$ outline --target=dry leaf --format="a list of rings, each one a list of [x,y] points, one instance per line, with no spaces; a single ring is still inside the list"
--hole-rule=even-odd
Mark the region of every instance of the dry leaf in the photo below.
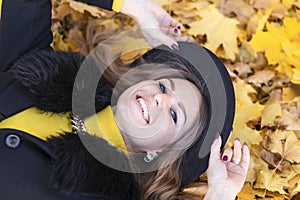
[[[207,38],[207,42],[205,45],[207,48],[215,52],[216,52],[218,48],[222,45],[224,52],[224,58],[235,60],[236,55],[238,52],[237,41],[239,30],[237,27],[238,21],[234,19],[230,19],[222,15],[215,7],[216,6],[211,5],[201,11],[199,14],[203,19],[200,21],[193,22],[189,24],[190,28],[187,32],[192,35],[196,36],[200,34],[206,34]]]
[[[273,192],[278,192],[281,194],[288,194],[283,190],[287,187],[289,187],[288,179],[286,178],[281,177],[277,174],[270,170],[259,170],[258,172],[258,176],[255,186],[254,184],[254,188],[262,189],[266,189]]]
[[[234,122],[233,127],[233,131],[231,139],[229,141],[229,145],[233,143],[232,142],[233,138],[238,137],[243,141],[247,142],[249,145],[254,144],[260,144],[258,143],[262,141],[262,138],[258,131],[254,129],[249,128],[246,123],[252,119],[257,117],[261,115],[261,112],[263,108],[263,106],[258,103],[259,102],[253,103],[249,95],[250,93],[254,93],[256,92],[251,86],[240,80],[237,80],[234,84],[235,91],[239,91],[236,95],[236,113]],[[244,112],[247,111],[246,113]]]
[[[258,71],[252,76],[248,78],[247,77],[247,82],[251,83],[256,86],[259,87],[263,86],[261,85],[263,84],[268,85],[269,81],[271,81],[275,76],[275,72],[268,69],[264,69],[266,70]]]
[[[208,184],[206,183],[200,182],[196,182],[198,183],[193,183],[187,186],[183,191],[185,193],[191,194],[196,196],[203,197],[204,197],[207,192],[208,188]]]
[[[81,13],[87,12],[93,16],[94,17],[100,17],[105,15],[105,12],[100,10],[98,7],[92,6],[84,3],[71,0],[63,0],[63,2],[67,2],[69,3],[71,8]]]
[[[247,23],[251,16],[255,14],[255,12],[254,10],[249,4],[242,0],[228,0],[225,4],[223,8],[223,11],[225,15],[230,15],[228,14],[234,13],[239,21],[243,24],[247,24]]]
[[[282,112],[281,107],[278,101],[271,101],[273,102],[269,102],[265,107],[262,112],[261,121],[262,126],[269,126],[274,124],[274,120],[279,116],[282,116]]]
[[[288,87],[283,88],[283,92],[282,97],[283,101],[290,101],[294,99],[295,97],[300,96],[300,85],[292,84]]]
[[[299,51],[300,43],[300,23],[294,18],[286,17],[283,22],[283,26],[279,26],[274,23],[267,23],[267,31],[257,31],[250,42],[250,45],[257,51],[264,51],[270,65],[271,64],[278,65],[277,69],[279,72],[287,74],[291,79],[292,82],[296,83],[300,83],[300,49]]]
[[[277,153],[284,159],[287,160],[292,163],[300,163],[300,141],[297,137],[293,131],[281,131],[277,130],[272,134],[269,135],[271,141],[270,146],[269,146],[272,152]]]

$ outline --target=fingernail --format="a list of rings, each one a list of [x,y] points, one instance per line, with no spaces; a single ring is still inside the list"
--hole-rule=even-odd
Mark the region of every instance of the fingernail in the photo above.
[[[243,145],[247,146],[249,145],[245,142],[244,141]]]
[[[236,136],[235,140],[239,141],[241,140],[237,137]]]
[[[223,161],[227,161],[228,160],[228,156],[226,155],[224,155],[222,159]]]
[[[215,140],[219,138],[220,134],[218,131],[215,135],[215,139],[214,137]]]
[[[174,31],[174,33],[178,33],[178,29],[175,28]]]
[[[180,31],[181,27],[182,26],[177,26],[177,30],[178,28]]]
[[[179,51],[180,50],[177,44],[174,44],[171,46],[173,50]]]

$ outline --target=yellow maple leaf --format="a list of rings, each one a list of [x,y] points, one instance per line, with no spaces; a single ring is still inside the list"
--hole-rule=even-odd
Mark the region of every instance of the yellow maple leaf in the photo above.
[[[294,6],[295,0],[282,0],[282,4],[288,9],[292,7],[293,4]]]
[[[250,150],[251,152],[250,163],[249,168],[247,174],[246,181],[251,183],[252,186],[255,181],[256,181],[257,175],[257,171],[262,170],[262,169],[267,170],[268,168],[268,164],[264,160],[260,158],[260,153],[262,149],[262,147],[258,145],[252,145]]]
[[[63,2],[68,2],[71,8],[81,13],[87,12],[91,14],[92,16],[100,18],[99,17],[106,15],[105,14],[105,12],[100,10],[98,7],[92,6],[84,3],[71,0],[63,0]]]
[[[284,189],[285,187],[289,187],[288,179],[281,176],[275,173],[274,174],[272,170],[259,170],[256,182],[254,186],[254,188],[262,189],[266,189],[273,192],[278,192],[281,194],[287,194]]]
[[[262,141],[262,138],[258,131],[253,129],[249,128],[246,123],[254,118],[259,117],[264,106],[260,105],[258,102],[254,103],[252,101],[249,95],[251,93],[256,93],[256,91],[248,84],[244,81],[238,79],[237,81],[233,83],[236,92],[236,112],[233,127],[233,131],[231,139],[229,141],[229,145],[233,144],[232,143],[233,138],[238,137],[243,141],[247,142],[249,145],[254,144],[260,144],[258,143]]]
[[[294,163],[300,163],[300,141],[295,134],[294,131],[281,131],[277,130],[272,134],[269,135],[271,141],[270,146],[270,148],[273,153],[277,153],[281,155],[282,159],[288,160],[289,162]]]
[[[238,194],[238,196],[237,194],[238,200],[251,200],[255,199],[256,195],[260,196],[264,196],[264,190],[261,190],[255,189],[251,186],[249,182],[245,182],[245,183],[242,189]]]
[[[285,101],[290,101],[294,99],[295,97],[300,96],[300,85],[292,84],[290,86],[282,89],[283,93],[282,94],[282,100]]]
[[[235,60],[236,54],[238,53],[237,40],[240,31],[236,26],[240,23],[235,19],[227,18],[218,11],[214,5],[211,5],[206,7],[206,8],[199,12],[199,14],[202,18],[202,20],[193,22],[189,24],[190,28],[188,31],[188,34],[193,35],[206,34],[207,38],[207,42],[205,45],[207,48],[215,52],[216,52],[218,48],[222,45],[224,50],[224,54],[223,57],[227,59]]]
[[[249,44],[257,51],[263,51],[270,65],[271,64],[278,65],[277,69],[279,72],[287,74],[291,78],[291,82],[299,84],[300,82],[300,23],[294,18],[286,17],[283,21],[282,27],[275,23],[271,23],[267,22],[266,25],[268,31],[258,30],[253,36]]]
[[[248,35],[254,34],[256,31],[263,30],[264,27],[266,22],[271,14],[271,10],[269,9],[267,10],[266,11],[264,15],[260,9],[257,13],[257,14],[252,16],[249,20],[247,24],[247,26],[246,30]]]
[[[280,105],[278,101],[272,101],[267,104],[264,109],[263,108],[261,119],[262,117],[261,124],[263,125],[267,125],[272,124],[273,126],[275,120],[277,116],[281,116],[282,114],[282,110]]]

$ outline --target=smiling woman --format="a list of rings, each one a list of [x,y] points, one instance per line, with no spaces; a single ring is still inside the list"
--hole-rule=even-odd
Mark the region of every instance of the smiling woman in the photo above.
[[[173,198],[187,177],[180,177],[183,172],[181,168],[182,157],[186,151],[198,140],[206,126],[210,111],[208,99],[208,93],[205,84],[200,76],[194,76],[190,71],[193,67],[181,57],[166,51],[156,49],[148,53],[144,58],[137,61],[129,68],[127,73],[119,75],[120,79],[114,87],[115,103],[113,107],[115,119],[120,129],[128,149],[136,153],[146,153],[144,160],[155,166],[156,171],[139,174],[138,179],[144,189],[144,199],[169,199]],[[194,165],[189,163],[191,168]],[[115,76],[117,70],[114,70]]]
[[[234,94],[231,81],[224,65],[212,52],[196,44],[184,42],[179,42],[174,51],[169,48],[175,40],[168,40],[167,45],[154,48],[128,66],[116,61],[107,66],[99,59],[89,55],[85,58],[75,53],[54,51],[49,46],[51,40],[50,21],[51,2],[47,0],[3,0],[3,6],[9,9],[1,20],[0,39],[0,82],[0,137],[3,145],[0,145],[1,158],[0,173],[0,199],[17,199],[120,200],[173,200],[193,198],[180,194],[180,188],[187,185],[198,178],[208,168],[209,191],[205,199],[216,200],[232,200],[243,185],[249,163],[249,148],[236,140],[233,150],[229,149],[220,153],[230,134],[234,113]],[[131,11],[138,7],[142,9],[149,8],[150,18],[155,21],[162,20],[170,32],[172,25],[178,28],[179,24],[149,0],[126,0],[125,7]],[[91,1],[109,9],[113,6],[113,1]],[[111,52],[99,49],[99,55],[106,59]],[[20,25],[10,23],[10,19]],[[151,29],[149,33],[157,33]]]

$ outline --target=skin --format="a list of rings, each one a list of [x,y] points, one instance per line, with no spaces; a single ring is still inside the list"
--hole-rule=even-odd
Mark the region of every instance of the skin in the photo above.
[[[248,146],[244,143],[242,146],[239,139],[235,139],[233,148],[226,148],[221,155],[220,153],[220,149],[222,141],[220,136],[217,134],[215,140],[212,145],[209,163],[209,167],[207,171],[208,183],[208,191],[204,199],[205,200],[220,200],[218,199],[227,200],[234,200],[239,191],[241,190],[245,181],[250,161],[250,152]],[[227,159],[223,160],[224,156],[227,156]]]
[[[160,6],[155,3],[151,0],[124,0],[123,5],[121,9],[121,13],[125,14],[132,17],[136,21],[140,28],[145,38],[150,45],[155,47],[161,44],[164,44],[174,50],[179,50],[177,41],[187,41],[189,38],[186,36],[181,36],[180,30],[183,26],[173,18]],[[178,48],[174,48],[174,44]]]
[[[127,147],[135,149],[139,149],[146,152],[160,150],[172,142],[176,141],[186,134],[199,119],[200,107],[202,103],[202,97],[199,91],[195,85],[188,81],[183,79],[161,79],[159,80],[149,80],[143,81],[129,88],[121,94],[116,105],[113,109],[116,122],[124,138]],[[143,99],[147,106],[147,110],[149,111],[149,120],[146,120],[141,105],[137,99],[137,97]],[[176,119],[175,121],[174,114],[176,113]]]

